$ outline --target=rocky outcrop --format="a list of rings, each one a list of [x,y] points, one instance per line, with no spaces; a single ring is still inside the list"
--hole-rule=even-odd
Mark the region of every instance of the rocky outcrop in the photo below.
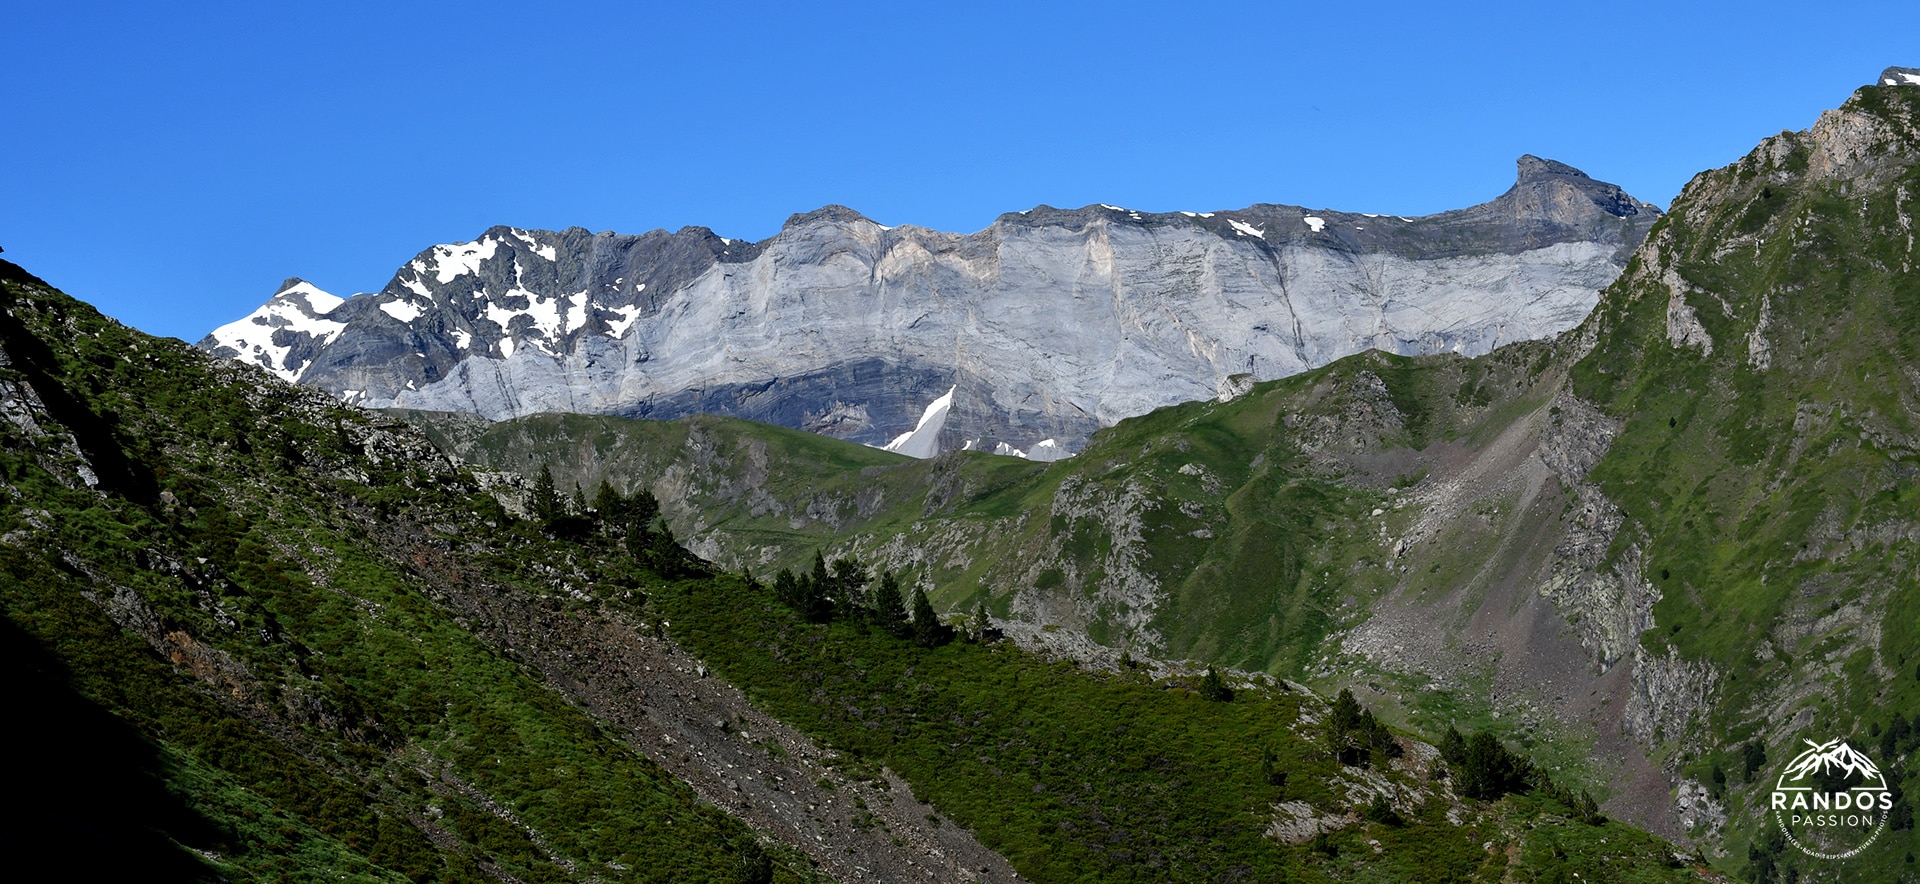
[[[492,419],[563,410],[659,418],[716,412],[880,445],[914,429],[923,409],[947,389],[954,394],[934,451],[970,447],[1054,456],[1079,449],[1091,431],[1163,405],[1211,397],[1237,384],[1289,375],[1371,347],[1395,353],[1483,353],[1503,343],[1554,334],[1581,321],[1660,211],[1561,163],[1527,156],[1510,191],[1483,205],[1414,219],[1262,204],[1236,211],[1149,213],[1105,205],[1011,213],[971,235],[881,225],[837,205],[792,217],[778,235],[757,244],[725,239],[701,227],[633,236],[493,228],[470,243],[436,246],[416,255],[381,291],[340,300],[292,279],[260,310],[207,336],[199,345],[367,406],[474,412]]]

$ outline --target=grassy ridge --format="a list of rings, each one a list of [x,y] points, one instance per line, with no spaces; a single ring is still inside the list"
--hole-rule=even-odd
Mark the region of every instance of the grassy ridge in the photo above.
[[[368,416],[165,341],[126,330],[9,266],[0,344],[9,358],[0,376],[25,417],[0,426],[0,600],[14,652],[39,661],[45,706],[95,729],[110,720],[123,736],[88,763],[126,769],[195,813],[130,819],[125,828],[168,862],[245,880],[588,880],[731,881],[753,835],[561,700],[551,689],[454,622],[431,598],[436,590],[382,544],[396,532],[429,532],[428,545],[462,548],[476,579],[508,593],[537,590],[546,577],[519,573],[516,562],[554,542],[505,520],[468,475],[372,425]],[[54,819],[40,848],[88,844],[92,822]]]

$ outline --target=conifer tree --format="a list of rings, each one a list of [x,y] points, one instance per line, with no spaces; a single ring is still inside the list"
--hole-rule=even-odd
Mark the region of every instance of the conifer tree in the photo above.
[[[828,622],[832,615],[832,602],[829,594],[831,590],[831,578],[822,554],[817,550],[810,573],[800,579],[803,602],[801,606],[802,613],[810,620],[816,622]]]
[[[1457,767],[1465,762],[1466,754],[1466,741],[1463,735],[1454,727],[1450,725],[1440,741],[1439,749],[1442,759],[1450,766]]]
[[[913,634],[915,641],[923,647],[935,647],[951,639],[952,629],[939,622],[938,617],[921,588],[916,587],[912,600],[913,618]]]
[[[976,608],[969,624],[969,630],[974,641],[984,642],[991,625],[984,600],[984,598],[976,603]]]
[[[797,612],[806,613],[805,596],[801,590],[800,583],[791,570],[783,568],[775,575],[773,587],[776,598],[783,604]]]
[[[528,504],[531,515],[540,522],[547,523],[564,514],[565,504],[557,490],[549,467],[543,463],[530,494]]]
[[[869,572],[855,557],[838,557],[831,564],[831,597],[838,612],[848,620],[861,620],[867,613],[869,605],[865,589],[871,578]]]
[[[608,480],[603,479],[597,489],[592,504],[592,509],[599,519],[606,523],[617,524],[625,520],[626,499]]]
[[[1233,692],[1214,666],[1209,667],[1201,682],[1200,693],[1207,700],[1218,702],[1230,701],[1233,697]]]
[[[908,622],[904,599],[896,576],[891,570],[884,572],[874,594],[872,609],[872,616],[875,624],[889,634],[904,639],[913,633]]]
[[[1363,723],[1363,711],[1351,691],[1343,688],[1331,704],[1329,712],[1323,723],[1324,734],[1329,750],[1341,764],[1362,766],[1366,758],[1365,750],[1355,738]]]

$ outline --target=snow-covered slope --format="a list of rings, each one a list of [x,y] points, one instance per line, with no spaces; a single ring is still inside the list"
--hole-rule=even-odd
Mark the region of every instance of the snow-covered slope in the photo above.
[[[297,278],[287,280],[268,302],[244,318],[215,329],[200,343],[203,348],[215,349],[240,360],[259,365],[288,380],[296,380],[307,362],[346,327],[346,323],[328,317],[343,305],[344,300]]]
[[[951,409],[954,394],[957,390],[957,385],[928,405],[914,429],[898,436],[886,445],[885,449],[918,458],[930,458],[940,452],[940,437]]]
[[[330,310],[314,294],[284,286],[261,312],[210,334],[200,345],[368,405],[468,411],[496,418],[546,411],[600,412],[662,418],[697,412],[729,414],[886,446],[902,434],[920,450],[1001,446],[1038,458],[1078,450],[1093,430],[1162,405],[1210,397],[1249,380],[1285,376],[1373,347],[1398,353],[1484,352],[1501,343],[1553,334],[1582,320],[1659,211],[1562,164],[1524,156],[1514,188],[1489,203],[1439,215],[1405,218],[1262,204],[1237,211],[1152,213],[1111,206],[1012,212],[974,235],[880,225],[848,209],[833,206],[791,218],[780,233],[758,244],[724,239],[701,227],[633,236],[494,228],[470,243],[434,246],[410,260],[380,292],[354,296]],[[933,430],[918,419],[947,390],[945,419]]]

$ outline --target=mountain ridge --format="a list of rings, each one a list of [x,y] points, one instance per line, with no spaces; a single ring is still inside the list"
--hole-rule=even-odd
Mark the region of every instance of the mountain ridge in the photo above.
[[[353,296],[325,316],[277,317],[272,304],[203,338],[201,348],[248,361],[367,406],[471,411],[494,418],[552,410],[664,418],[699,412],[728,414],[881,445],[913,427],[927,404],[950,387],[959,387],[939,448],[1028,449],[1046,438],[1073,452],[1094,429],[1161,405],[1215,395],[1235,376],[1280,377],[1371,346],[1398,352],[1482,352],[1498,343],[1551,333],[1575,324],[1661,211],[1564,165],[1528,156],[1516,162],[1515,185],[1483,205],[1413,219],[1262,203],[1235,211],[1147,213],[1106,205],[1009,213],[972,235],[879,224],[841,205],[795,214],[774,237],[750,244],[695,227],[630,236],[493,227],[474,241],[422,250],[379,292]]]

